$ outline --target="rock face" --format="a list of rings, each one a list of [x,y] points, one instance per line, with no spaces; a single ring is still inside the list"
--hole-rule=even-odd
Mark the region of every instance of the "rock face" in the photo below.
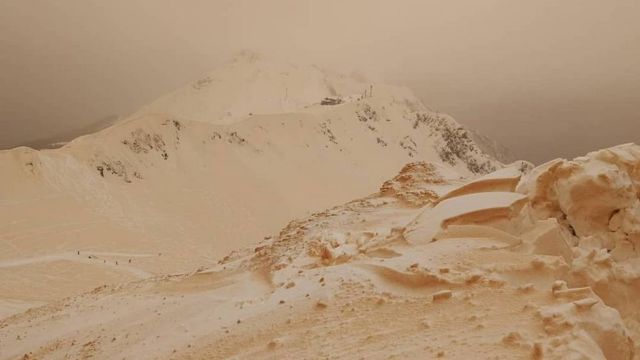
[[[165,276],[121,285],[100,286],[89,293],[0,320],[0,357],[71,358],[174,358],[178,359],[247,358],[374,357],[430,358],[637,359],[640,352],[640,311],[636,300],[640,295],[640,262],[636,241],[640,148],[635,145],[622,145],[570,161],[559,160],[534,168],[525,163],[516,163],[488,175],[464,179],[447,172],[447,168],[427,162],[411,162],[375,194],[289,222],[277,235],[265,237],[258,245],[235,250],[215,265],[180,275]]]
[[[474,140],[471,132],[461,126],[450,117],[445,115],[429,113],[417,113],[413,128],[418,129],[421,125],[431,130],[430,133],[437,145],[438,156],[442,162],[451,166],[455,166],[461,163],[470,171],[475,174],[484,174],[497,170],[496,166],[492,163],[491,158],[481,158],[485,154]]]

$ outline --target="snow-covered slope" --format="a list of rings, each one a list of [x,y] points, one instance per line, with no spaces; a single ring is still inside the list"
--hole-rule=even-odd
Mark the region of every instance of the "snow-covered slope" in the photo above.
[[[37,151],[22,147],[0,153],[0,295],[14,308],[56,299],[104,283],[125,281],[157,274],[191,270],[195,266],[208,264],[238,247],[249,245],[275,232],[291,218],[375,192],[387,176],[413,160],[438,163],[457,177],[481,175],[503,166],[479,149],[467,131],[448,116],[429,112],[407,89],[326,74],[318,69],[279,64],[245,55],[211,74],[211,82],[201,81],[170,94],[130,117],[102,131],[75,139],[61,149]],[[53,267],[65,275],[50,279],[45,276]],[[25,282],[34,290],[26,297],[18,286]]]
[[[160,113],[175,117],[216,124],[226,124],[239,121],[253,114],[273,114],[294,112],[313,104],[318,104],[326,97],[339,97],[356,98],[364,96],[365,92],[369,92],[372,84],[337,74],[328,73],[314,66],[302,66],[270,60],[254,52],[246,51],[239,54],[230,62],[204,76],[200,79],[162,97],[141,109],[137,114],[150,113]],[[420,106],[417,101],[415,106]]]
[[[292,221],[276,235],[250,247],[233,252],[213,266],[182,275],[167,276],[115,286],[101,286],[92,291],[0,321],[0,358],[128,358],[145,359],[304,358],[599,359],[638,359],[640,338],[640,315],[637,299],[640,294],[639,236],[640,146],[622,145],[570,161],[560,159],[533,169],[522,161],[481,178],[460,179],[445,166],[423,162],[411,162],[375,194]]]
[[[467,128],[467,129],[471,134],[472,138],[482,151],[492,157],[503,163],[509,163],[513,162],[517,160],[509,148],[500,143],[495,140],[488,137],[478,132],[473,129]]]

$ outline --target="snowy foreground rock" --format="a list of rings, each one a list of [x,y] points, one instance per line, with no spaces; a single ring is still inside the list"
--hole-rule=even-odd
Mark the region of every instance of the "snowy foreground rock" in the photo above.
[[[556,160],[534,168],[526,162],[516,162],[489,175],[464,180],[443,166],[421,162],[408,164],[376,194],[291,222],[275,236],[268,236],[256,247],[234,251],[212,268],[107,287],[0,320],[0,358],[164,358],[187,359],[240,358],[355,358],[638,359],[640,339],[640,147],[630,144],[595,152],[573,160]]]

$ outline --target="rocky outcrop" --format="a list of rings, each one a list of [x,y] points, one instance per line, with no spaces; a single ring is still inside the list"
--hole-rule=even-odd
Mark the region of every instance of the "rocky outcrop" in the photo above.
[[[439,114],[421,113],[416,113],[416,119],[413,125],[414,130],[424,125],[429,131],[431,137],[435,138],[437,151],[440,158],[443,162],[452,166],[456,166],[458,162],[462,162],[473,174],[485,174],[496,170],[497,169],[493,160],[481,150],[474,140],[471,133],[448,116]]]
[[[392,179],[385,182],[380,189],[380,194],[387,196],[393,196],[411,206],[420,207],[438,200],[438,194],[431,189],[431,185],[441,185],[447,183],[444,175],[439,171],[437,166],[431,163],[423,162],[413,162],[404,166],[399,173]]]

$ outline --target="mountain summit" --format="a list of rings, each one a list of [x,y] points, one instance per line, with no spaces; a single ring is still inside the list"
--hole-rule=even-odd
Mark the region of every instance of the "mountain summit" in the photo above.
[[[254,52],[244,51],[222,66],[199,79],[158,99],[142,109],[139,113],[160,113],[190,120],[218,124],[227,124],[239,121],[254,114],[269,114],[295,112],[308,106],[319,103],[326,97],[357,97],[369,90],[372,84],[360,81],[353,78],[331,73],[312,65],[302,66],[270,60]]]
[[[26,147],[0,152],[1,202],[0,263],[10,264],[6,273],[0,273],[0,294],[9,301],[19,302],[10,309],[29,307],[36,302],[53,300],[109,282],[118,282],[193,269],[204,266],[238,248],[248,246],[277,232],[290,219],[376,192],[379,185],[409,162],[429,162],[450,173],[449,179],[479,176],[504,166],[479,148],[472,134],[447,115],[430,111],[406,88],[370,83],[308,67],[273,62],[251,54],[244,54],[209,75],[158,100],[104,130],[75,139],[59,149],[37,151]],[[33,276],[33,291],[26,299],[20,291],[23,271]],[[51,268],[43,264],[52,264],[68,275],[47,280]],[[124,265],[122,259],[138,259]],[[72,254],[88,254],[79,258]]]

